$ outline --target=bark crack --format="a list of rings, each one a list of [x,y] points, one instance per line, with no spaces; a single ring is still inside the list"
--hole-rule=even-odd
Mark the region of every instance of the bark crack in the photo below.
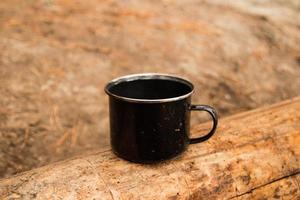
[[[288,175],[283,176],[279,178],[278,178],[266,183],[253,188],[248,191],[243,193],[229,198],[230,199],[232,199],[240,197],[244,195],[249,194],[256,190],[266,186],[273,183],[281,180],[284,179],[291,177],[296,176],[300,174],[300,169],[298,169],[292,173]]]

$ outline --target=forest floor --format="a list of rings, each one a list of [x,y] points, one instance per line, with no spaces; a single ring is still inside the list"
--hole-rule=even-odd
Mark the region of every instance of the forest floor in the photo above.
[[[77,0],[0,0],[0,177],[7,177],[17,173],[98,149],[109,146],[108,111],[107,98],[103,90],[106,83],[113,78],[131,73],[152,72],[170,73],[188,78],[195,84],[195,93],[192,102],[213,105],[218,109],[221,117],[273,103],[300,95],[300,2],[296,0],[247,0],[225,1],[219,0],[155,1],[151,0],[139,1],[132,0],[124,1],[108,0],[104,1],[90,0],[81,1]],[[193,115],[193,124],[205,121],[207,116],[201,115]]]

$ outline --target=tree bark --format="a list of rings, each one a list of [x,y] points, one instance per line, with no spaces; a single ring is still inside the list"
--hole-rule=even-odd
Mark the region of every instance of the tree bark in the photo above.
[[[292,198],[299,199],[300,193],[300,97],[248,112],[241,113],[221,120],[216,135],[206,142],[200,144],[190,145],[189,149],[178,158],[162,163],[154,165],[144,165],[130,163],[118,158],[108,149],[92,154],[53,164],[17,175],[0,181],[0,199],[136,199],[248,199],[273,198]],[[192,131],[193,135],[198,135],[210,128],[210,123],[197,125]]]

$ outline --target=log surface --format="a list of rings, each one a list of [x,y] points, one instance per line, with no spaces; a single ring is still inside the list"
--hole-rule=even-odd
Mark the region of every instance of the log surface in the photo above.
[[[191,145],[185,153],[178,158],[156,165],[144,165],[129,163],[118,158],[108,149],[92,154],[53,164],[17,175],[13,177],[0,180],[0,199],[136,199],[251,199],[272,198],[299,199],[300,193],[300,97],[281,103],[228,117],[221,120],[216,135],[207,142]],[[195,126],[191,134],[198,135],[210,128],[209,123]]]

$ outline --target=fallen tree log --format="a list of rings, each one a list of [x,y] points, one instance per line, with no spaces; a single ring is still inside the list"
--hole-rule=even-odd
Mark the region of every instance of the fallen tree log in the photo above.
[[[300,97],[271,106],[235,115],[221,120],[216,135],[208,141],[200,144],[191,145],[184,154],[177,158],[160,164],[150,165],[133,164],[122,160],[113,155],[109,149],[92,154],[53,164],[17,175],[13,177],[0,180],[0,199],[30,199],[34,198],[41,199],[241,199],[272,198],[292,198],[299,199],[300,195]],[[200,124],[193,129],[193,134],[198,134],[209,128],[209,124]]]

